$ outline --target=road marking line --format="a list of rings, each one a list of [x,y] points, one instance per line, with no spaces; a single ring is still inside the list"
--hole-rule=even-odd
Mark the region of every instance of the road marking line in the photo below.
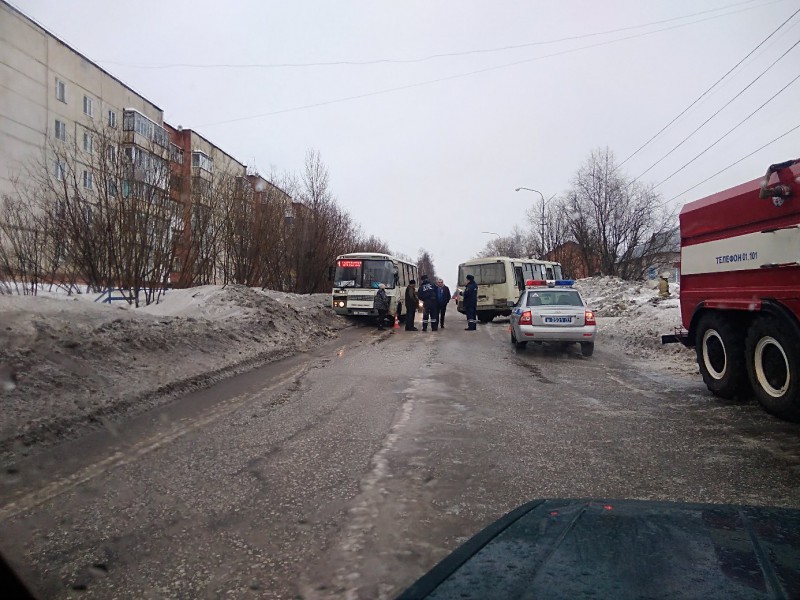
[[[127,465],[193,431],[208,425],[239,408],[244,401],[264,393],[268,393],[307,373],[310,365],[304,365],[290,371],[270,386],[251,393],[240,394],[222,402],[203,417],[186,424],[180,425],[168,433],[154,436],[133,445],[125,451],[119,451],[74,473],[59,480],[50,483],[39,489],[10,502],[0,508],[0,523],[46,502],[80,485],[89,481],[113,468]],[[176,422],[182,423],[183,419]]]

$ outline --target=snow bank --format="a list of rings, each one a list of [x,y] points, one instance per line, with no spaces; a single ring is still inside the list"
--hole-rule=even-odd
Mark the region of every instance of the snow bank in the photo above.
[[[670,283],[671,297],[664,299],[658,297],[657,282],[643,281],[624,281],[615,277],[594,277],[576,281],[575,285],[598,316],[598,344],[609,344],[620,349],[628,356],[652,361],[653,365],[671,371],[698,373],[694,351],[679,344],[662,345],[660,336],[664,333],[670,333],[681,324],[679,301],[679,285]]]
[[[94,302],[94,295],[45,294],[38,296],[0,296],[0,404],[3,413],[0,428],[0,452],[5,453],[32,444],[48,443],[69,436],[106,419],[139,412],[192,388],[205,386],[222,377],[299,351],[323,337],[330,337],[345,323],[330,310],[328,293],[302,296],[234,286],[211,286],[169,291],[160,303],[136,309],[120,301],[110,305]]]

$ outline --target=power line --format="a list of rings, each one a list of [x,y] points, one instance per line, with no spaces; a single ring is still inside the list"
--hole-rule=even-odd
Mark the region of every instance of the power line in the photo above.
[[[725,104],[715,112],[663,156],[652,164],[639,175],[630,182],[632,183],[636,181],[664,160],[693,136],[723,110],[726,108],[757,82],[763,76],[770,70],[782,59],[797,46],[800,45],[800,39],[787,50],[764,70],[754,79]]]
[[[800,128],[800,123],[794,127],[770,141],[760,147],[752,152],[732,163],[698,183],[674,196],[665,202],[670,202],[672,201],[705,183],[722,173],[733,167],[769,146],[779,140]]]
[[[556,52],[536,57],[529,58],[457,74],[395,87],[294,107],[231,119],[203,124],[199,127],[212,126],[250,120],[334,104],[416,88],[484,73],[556,57],[581,51],[604,46],[684,27],[730,15],[734,12],[723,15],[719,15],[649,31]]]
[[[618,169],[634,156],[647,146],[695,105],[733,72],[738,67],[771,38],[793,18],[800,12],[800,9],[798,9],[746,55],[711,86],[675,117],[619,164]]]
[[[654,186],[655,189],[660,186],[700,157],[748,120],[768,104],[796,81],[800,79],[800,75],[798,75],[762,104],[736,125],[698,154],[666,178]]]
[[[756,0],[747,0],[717,8],[637,25],[542,41],[534,41],[520,44],[489,48],[441,53],[413,58],[382,58],[359,61],[328,61],[304,63],[227,63],[211,64],[181,63],[142,65],[113,61],[98,61],[104,64],[143,69],[163,69],[184,68],[205,69],[238,68],[252,69],[295,68],[341,66],[359,66],[381,64],[404,64],[425,62],[437,59],[478,54],[495,53],[543,45],[549,45],[644,28],[721,11],[751,3]],[[711,18],[720,18],[741,12],[757,9],[787,0],[774,0]]]

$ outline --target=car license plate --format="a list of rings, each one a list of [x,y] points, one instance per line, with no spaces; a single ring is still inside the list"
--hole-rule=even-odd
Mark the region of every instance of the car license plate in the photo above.
[[[364,311],[354,310],[352,314],[357,315],[367,315],[369,314],[368,311]]]
[[[544,323],[557,324],[572,324],[572,317],[566,316],[564,317],[544,317]]]

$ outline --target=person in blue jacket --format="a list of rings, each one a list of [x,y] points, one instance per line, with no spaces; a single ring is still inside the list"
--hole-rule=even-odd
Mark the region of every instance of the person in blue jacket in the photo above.
[[[478,287],[474,280],[474,276],[470,274],[466,276],[467,281],[466,286],[463,292],[463,306],[467,317],[468,327],[464,329],[470,331],[475,331],[477,327],[477,305]]]
[[[437,319],[438,313],[438,305],[436,287],[430,281],[427,275],[423,275],[418,292],[419,299],[423,302],[423,314],[422,331],[426,333],[429,322],[433,331],[438,331],[438,323]]]

